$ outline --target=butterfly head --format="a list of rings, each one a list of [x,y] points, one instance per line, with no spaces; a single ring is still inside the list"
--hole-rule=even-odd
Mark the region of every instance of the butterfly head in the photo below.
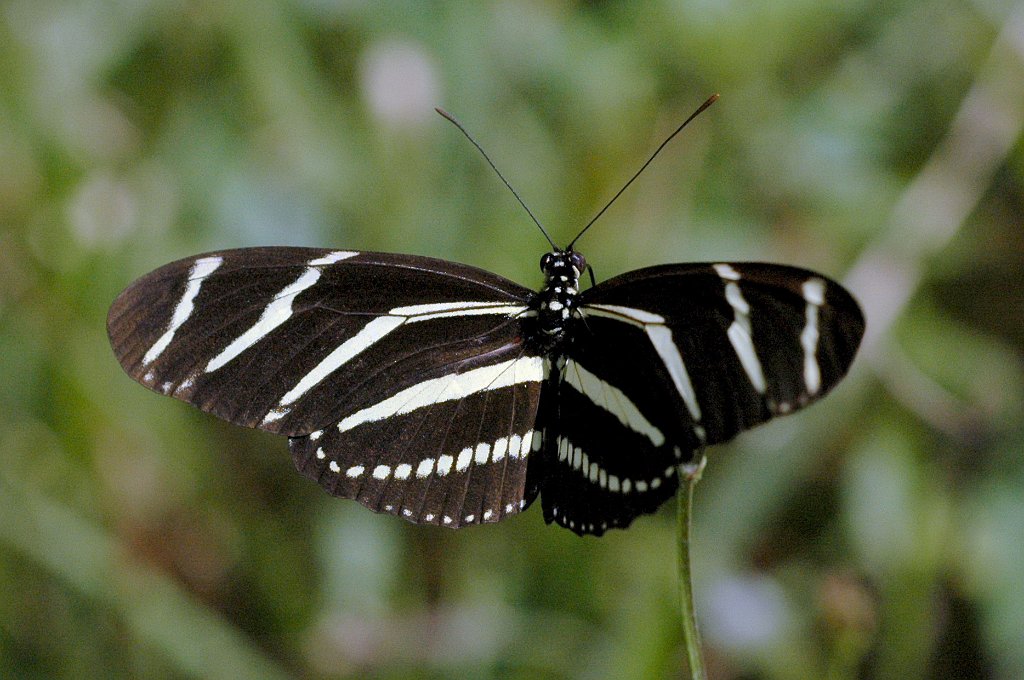
[[[579,291],[579,278],[587,266],[584,256],[580,253],[570,250],[556,250],[546,254],[541,258],[540,267],[546,278],[546,284],[534,299],[533,304],[538,316],[541,330],[544,336],[550,340],[552,347],[563,341],[576,310]]]
[[[540,268],[549,282],[556,281],[568,282],[575,287],[578,280],[587,267],[586,261],[582,253],[570,250],[566,251],[557,250],[545,254],[540,260]]]

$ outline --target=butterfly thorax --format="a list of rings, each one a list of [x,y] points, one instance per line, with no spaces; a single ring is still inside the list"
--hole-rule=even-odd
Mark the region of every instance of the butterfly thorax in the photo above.
[[[544,287],[534,298],[531,306],[537,313],[539,330],[543,337],[550,345],[551,349],[555,349],[562,344],[575,317],[579,294],[579,278],[587,266],[583,255],[577,252],[554,251],[543,256],[540,265],[546,279]]]

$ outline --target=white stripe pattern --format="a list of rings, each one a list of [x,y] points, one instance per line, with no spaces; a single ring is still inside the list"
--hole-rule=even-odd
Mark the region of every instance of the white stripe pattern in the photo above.
[[[233,341],[207,364],[205,369],[207,373],[217,370],[236,358],[290,318],[293,312],[292,305],[296,297],[302,292],[313,286],[321,276],[321,266],[326,266],[357,255],[357,252],[337,251],[309,261],[300,276],[276,295],[265,308],[256,323]]]
[[[646,325],[644,329],[667,369],[674,384],[683,399],[692,420],[696,423],[701,422],[702,415],[695,391],[678,349],[673,340],[671,331],[666,325]]]
[[[641,412],[625,393],[598,377],[574,360],[568,360],[563,373],[565,382],[590,399],[592,403],[604,409],[616,417],[622,424],[636,432],[646,436],[657,447],[665,443],[665,437],[659,429],[647,420]]]
[[[224,258],[216,256],[197,259],[193,264],[188,275],[186,288],[174,311],[170,322],[166,331],[150,348],[143,357],[142,365],[147,366],[160,356],[169,345],[178,329],[188,320],[194,310],[194,302],[199,293],[204,280],[220,267]]]
[[[343,419],[338,425],[339,432],[346,432],[364,423],[377,421],[400,414],[406,414],[420,408],[448,401],[458,400],[475,394],[529,382],[542,382],[544,375],[543,357],[531,356],[522,356],[511,360],[470,370],[463,373],[454,373],[437,378],[427,380],[400,391],[391,397],[354,413]]]
[[[592,315],[611,319],[630,324],[643,329],[664,364],[694,423],[700,423],[702,416],[701,410],[690,378],[677,345],[674,343],[671,330],[666,326],[664,317],[643,310],[614,305],[586,305],[580,308],[584,315]]]
[[[423,480],[434,474],[442,478],[450,473],[453,463],[456,471],[463,472],[472,466],[499,462],[507,457],[511,459],[524,459],[534,451],[533,444],[538,434],[536,430],[528,430],[523,435],[515,434],[509,437],[501,437],[493,443],[482,442],[473,447],[464,447],[455,458],[449,455],[442,455],[437,458],[435,470],[435,459],[427,457],[415,464],[401,463],[393,467],[386,464],[379,464],[372,468],[371,476],[378,481],[396,480],[405,481],[412,479]],[[345,469],[345,477],[358,480],[367,471],[368,466],[356,465]],[[504,514],[511,514],[525,507],[525,500],[521,499],[516,503],[507,503],[504,507]],[[484,522],[501,515],[500,505],[499,508],[485,509],[481,517]],[[339,464],[332,460],[327,467],[336,474],[342,473]],[[471,514],[465,516],[463,522],[473,523],[478,516]],[[402,508],[402,515],[412,517],[414,513],[408,508]],[[435,518],[434,514],[426,514],[423,521],[432,522]],[[451,524],[453,520],[446,515],[443,519],[444,524]],[[600,474],[602,488],[606,483],[606,475]],[[391,512],[396,509],[389,504],[384,510]],[[596,465],[592,476],[598,480]],[[651,485],[656,488],[660,481]],[[641,483],[637,482],[638,490]]]
[[[821,380],[820,367],[816,358],[818,344],[820,336],[819,323],[819,309],[824,303],[825,281],[819,278],[811,278],[802,284],[802,294],[806,304],[805,316],[806,322],[800,337],[801,344],[804,354],[804,382],[809,395],[816,395],[821,387]]]
[[[605,490],[615,493],[628,494],[634,491],[641,493],[659,488],[665,481],[676,473],[676,466],[667,466],[662,475],[647,479],[635,480],[628,478],[622,478],[608,473],[605,469],[595,462],[578,446],[574,446],[567,437],[559,436],[557,440],[558,460],[575,470],[579,471],[585,480]]]
[[[665,318],[657,314],[634,308],[616,305],[591,304],[582,307],[583,313],[620,320],[641,327],[647,324],[664,324]]]
[[[444,476],[450,473],[453,463],[457,472],[463,472],[472,465],[480,465],[499,462],[507,456],[511,459],[518,460],[526,458],[532,451],[531,445],[535,431],[531,430],[524,434],[501,438],[492,444],[483,442],[474,447],[464,447],[456,457],[442,454],[437,460],[436,475]],[[377,479],[383,480],[393,476],[395,479],[404,480],[410,479],[415,469],[415,478],[423,479],[435,473],[435,458],[426,458],[414,464],[401,463],[393,467],[382,463],[374,467],[371,475]],[[356,478],[362,475],[368,468],[362,464],[347,468],[346,475],[351,478]],[[337,463],[331,461],[330,469],[338,473]],[[491,456],[492,451],[497,452],[500,447],[501,453]]]
[[[407,317],[410,323],[418,322],[440,318],[480,315],[500,315],[514,316],[526,312],[528,308],[523,305],[489,302],[451,302],[447,303],[438,303],[400,307],[390,310],[387,314]]]
[[[765,394],[767,387],[762,368],[754,347],[750,314],[751,310],[739,287],[740,274],[728,264],[714,264],[713,267],[725,283],[725,296],[734,313],[734,320],[727,330],[727,335],[742,366],[755,390],[761,394]]]
[[[279,419],[289,412],[287,407],[344,364],[402,324],[406,319],[399,317],[381,317],[372,321],[334,350],[309,372],[290,390],[280,400],[278,406],[268,412],[264,419],[263,424]]]
[[[455,466],[457,472],[463,472],[468,469],[473,459],[473,455],[474,449],[470,447],[465,447],[458,455]],[[486,462],[486,452],[483,460]],[[481,446],[487,446],[482,444]]]
[[[513,316],[525,312],[527,308],[522,305],[511,305],[502,303],[469,301],[461,302],[435,303],[394,308],[382,316],[371,321],[358,332],[340,345],[329,354],[280,399],[279,403],[264,416],[263,425],[282,418],[290,412],[292,404],[356,356],[365,351],[405,323],[413,323],[440,318],[491,314]]]

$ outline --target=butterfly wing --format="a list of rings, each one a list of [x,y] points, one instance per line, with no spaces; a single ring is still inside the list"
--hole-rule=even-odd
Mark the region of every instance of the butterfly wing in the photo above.
[[[255,248],[211,253],[171,263],[137,280],[116,299],[108,316],[108,331],[116,356],[128,374],[151,389],[188,402],[230,422],[289,436],[296,467],[332,493],[411,520],[455,526],[498,519],[526,507],[535,495],[526,485],[526,456],[530,453],[545,362],[525,346],[522,324],[531,292],[494,274],[462,265],[422,257],[298,248]]]
[[[559,370],[558,399],[543,405],[548,431],[556,433],[545,452],[552,468],[541,489],[546,518],[581,533],[602,533],[607,527],[628,525],[637,515],[651,512],[676,491],[678,466],[705,445],[726,441],[743,430],[798,409],[824,396],[847,373],[864,331],[864,319],[855,301],[841,286],[816,273],[781,265],[749,264],[668,265],[629,272],[584,292],[570,347]]]

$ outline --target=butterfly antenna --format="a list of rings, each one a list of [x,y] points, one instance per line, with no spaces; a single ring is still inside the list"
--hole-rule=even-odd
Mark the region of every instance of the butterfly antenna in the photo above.
[[[498,169],[494,163],[478,142],[474,138],[453,115],[440,108],[435,108],[435,111],[458,128],[471,143],[475,146],[508,189],[512,192],[518,202],[526,211],[530,217],[538,227],[549,242],[554,250],[560,250],[548,233],[533,213],[520,196]]]
[[[566,250],[571,252],[576,242],[603,214],[647,167],[668,143],[695,118],[710,106],[719,98],[719,94],[713,94],[673,132],[668,136],[640,168],[596,215],[592,218],[569,244]]]

